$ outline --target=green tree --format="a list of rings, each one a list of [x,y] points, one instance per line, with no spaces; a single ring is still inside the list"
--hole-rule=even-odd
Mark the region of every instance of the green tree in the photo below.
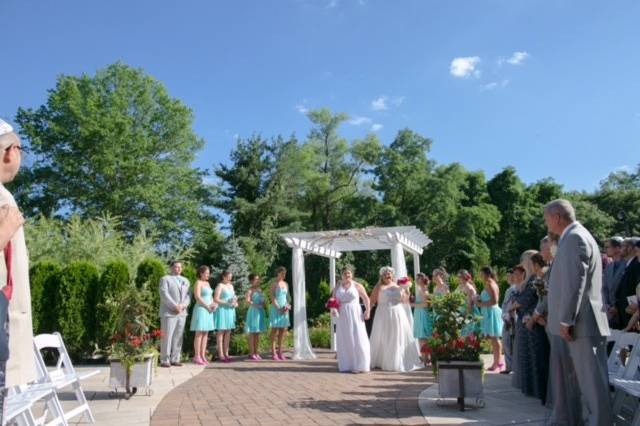
[[[244,251],[239,244],[238,240],[233,237],[229,237],[225,243],[224,248],[224,252],[220,265],[212,267],[212,273],[215,280],[219,280],[220,274],[224,271],[228,271],[232,273],[232,282],[238,298],[242,298],[249,286],[248,276],[251,271],[245,257]]]
[[[190,166],[203,142],[192,130],[193,114],[181,101],[170,97],[163,85],[142,71],[119,62],[98,71],[94,76],[59,76],[55,88],[49,91],[47,103],[34,110],[19,108],[16,120],[34,158],[28,167],[22,172],[17,187],[21,205],[31,217],[36,214],[68,216],[75,213],[84,218],[98,217],[106,213],[119,217],[126,236],[131,237],[146,223],[152,224],[162,242],[184,241],[192,238],[194,227],[204,221],[214,226],[214,217],[207,207],[212,205],[212,190],[202,182],[206,173]]]
[[[595,193],[588,197],[590,201],[596,204],[600,210],[606,213],[615,220],[612,229],[610,230],[611,234],[631,236],[640,234],[640,163],[633,172],[625,171],[617,171],[612,173],[605,179],[601,182],[600,187]]]
[[[59,283],[62,270],[58,262],[45,261],[33,263],[30,269],[30,281],[32,308],[32,314],[34,334],[49,333],[55,331],[57,322],[56,293]]]

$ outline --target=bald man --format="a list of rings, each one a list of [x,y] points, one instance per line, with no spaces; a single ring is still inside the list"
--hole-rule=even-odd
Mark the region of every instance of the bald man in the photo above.
[[[7,316],[1,318],[1,324],[5,324],[5,328],[0,331],[0,338],[4,338],[4,348],[0,343],[0,380],[4,379],[6,387],[23,384],[36,379],[36,373],[33,352],[33,339],[30,291],[28,269],[28,258],[22,225],[23,221],[12,195],[3,185],[12,181],[17,174],[21,164],[22,148],[20,139],[9,124],[0,119],[0,246],[4,255],[0,257],[0,307],[4,306],[4,312],[6,312],[8,302],[8,328],[7,325]],[[8,332],[8,352],[6,346],[7,330]]]

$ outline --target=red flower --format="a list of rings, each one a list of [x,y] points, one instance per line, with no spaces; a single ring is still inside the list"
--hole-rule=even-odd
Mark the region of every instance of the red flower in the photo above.
[[[160,337],[162,336],[162,332],[161,329],[156,329],[151,332],[151,336],[155,338]]]
[[[332,297],[330,298],[329,298],[325,305],[326,308],[329,309],[339,309],[340,305],[339,301],[336,298]]]

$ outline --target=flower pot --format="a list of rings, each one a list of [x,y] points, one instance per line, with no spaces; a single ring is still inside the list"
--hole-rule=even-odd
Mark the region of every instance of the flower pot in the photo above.
[[[439,396],[442,398],[457,398],[460,405],[461,411],[464,411],[464,398],[475,398],[477,402],[482,402],[483,392],[483,363],[480,361],[438,361],[438,384]]]
[[[138,387],[145,387],[147,396],[152,394],[150,387],[152,382],[153,366],[156,358],[154,354],[149,354],[141,361],[133,365],[130,373],[127,378],[127,372],[125,366],[117,359],[110,359],[110,387],[114,387],[116,394],[119,387],[126,390],[125,397],[130,396],[136,392]]]

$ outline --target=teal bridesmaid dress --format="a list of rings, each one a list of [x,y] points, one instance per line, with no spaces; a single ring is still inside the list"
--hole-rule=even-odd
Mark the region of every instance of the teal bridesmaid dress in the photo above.
[[[495,337],[501,337],[502,335],[503,322],[502,317],[502,309],[496,304],[489,307],[482,307],[481,310],[482,319],[480,323],[481,333],[486,336]],[[487,302],[491,299],[487,291],[483,290],[479,299],[483,302]]]
[[[232,330],[235,328],[236,312],[236,308],[229,306],[220,304],[215,312],[215,327],[218,331],[225,330]],[[233,289],[225,289],[227,288],[221,290],[220,296],[220,300],[225,302],[229,302],[235,297],[235,293]]]
[[[266,315],[264,307],[264,303],[265,299],[263,293],[261,292],[254,291],[251,296],[251,301],[252,305],[248,308],[245,324],[245,333],[260,333],[266,331],[267,326],[266,321]]]
[[[190,328],[191,331],[211,331],[215,329],[214,322],[214,313],[209,311],[206,307],[198,303],[196,303],[192,313]],[[211,304],[213,300],[213,290],[209,287],[202,287],[201,289],[200,296],[206,304]]]
[[[289,312],[283,312],[279,309],[276,309],[275,306],[271,305],[270,310],[269,320],[271,328],[288,328],[290,325]],[[285,288],[277,287],[275,293],[275,299],[278,306],[285,306],[287,303],[287,298],[288,290]]]
[[[432,314],[430,309],[426,307],[416,307],[414,310],[414,315],[413,334],[415,338],[420,339],[425,339],[430,338],[433,332],[433,321]],[[423,297],[422,292],[417,292],[415,299],[416,303],[423,303]]]

